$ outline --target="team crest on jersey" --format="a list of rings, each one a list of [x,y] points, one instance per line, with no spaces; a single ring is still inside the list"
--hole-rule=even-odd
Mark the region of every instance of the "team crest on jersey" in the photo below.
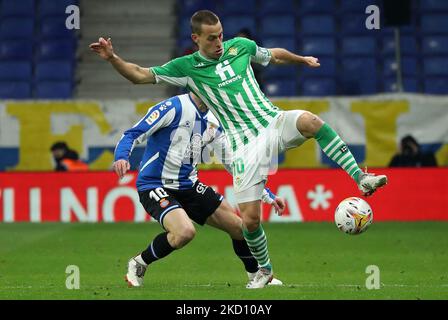
[[[162,199],[159,203],[161,208],[166,208],[169,204],[170,203],[169,200],[165,199]]]
[[[160,114],[159,110],[156,110],[152,112],[145,121],[149,124],[147,125],[152,125],[156,119],[157,120],[159,118]]]
[[[236,56],[238,53],[238,49],[234,47],[231,47],[229,50],[229,55]]]

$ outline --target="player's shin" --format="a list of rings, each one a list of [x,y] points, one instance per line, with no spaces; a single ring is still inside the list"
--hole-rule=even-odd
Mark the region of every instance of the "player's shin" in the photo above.
[[[245,240],[238,240],[232,239],[233,248],[235,253],[243,263],[247,272],[250,273],[254,273],[258,271],[258,263],[257,261],[252,254]]]
[[[168,241],[168,232],[164,232],[156,236],[146,250],[143,251],[140,255],[135,258],[138,262],[142,264],[147,265],[168,255],[175,250]]]
[[[358,185],[361,176],[362,172],[353,156],[348,147],[345,143],[333,129],[329,125],[325,123],[319,130],[316,134],[315,138],[323,151],[331,160],[335,162],[355,180]]]
[[[260,223],[258,228],[252,232],[249,232],[247,229],[243,228],[243,234],[251,253],[257,261],[260,267],[271,270],[272,268],[269,257],[268,249],[267,244],[267,239],[264,231]]]

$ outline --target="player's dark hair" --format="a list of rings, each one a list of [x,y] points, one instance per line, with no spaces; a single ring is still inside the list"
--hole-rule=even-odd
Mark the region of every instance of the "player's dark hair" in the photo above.
[[[217,15],[212,12],[208,10],[201,10],[194,13],[190,20],[191,29],[192,33],[200,34],[202,31],[201,27],[203,24],[208,25],[216,25],[219,21],[219,19]]]

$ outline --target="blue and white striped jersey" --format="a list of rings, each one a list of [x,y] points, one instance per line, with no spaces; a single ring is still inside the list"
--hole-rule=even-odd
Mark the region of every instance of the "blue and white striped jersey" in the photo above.
[[[219,160],[224,164],[227,170],[231,173],[230,158],[230,150],[228,146],[227,139],[217,120],[211,112],[200,112],[188,94],[183,94],[168,99],[150,108],[147,114],[129,130],[125,131],[115,149],[115,161],[122,159],[129,161],[130,155],[135,145],[147,140],[147,145],[139,169],[137,184],[138,192],[159,187],[164,187],[169,189],[184,190],[192,188],[197,179],[196,165],[206,156],[210,156],[210,145]]]

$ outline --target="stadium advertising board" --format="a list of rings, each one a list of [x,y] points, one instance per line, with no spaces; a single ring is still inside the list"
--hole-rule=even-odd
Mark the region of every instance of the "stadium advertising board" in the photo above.
[[[89,172],[85,173],[0,173],[0,222],[118,222],[122,221],[141,222],[151,220],[140,204],[135,187],[136,172],[130,172],[120,181],[113,172]],[[374,211],[374,221],[405,221],[448,220],[448,168],[435,168],[431,169],[390,169],[374,170],[378,174],[388,174],[389,184],[371,197],[366,198]],[[340,201],[347,197],[360,195],[356,185],[342,170],[330,169],[318,169],[304,170],[281,170],[269,178],[268,187],[278,195],[286,199],[287,209],[284,215],[279,218],[267,204],[263,208],[263,220],[273,222],[333,221],[335,208]],[[200,173],[200,180],[213,187],[225,196],[233,204],[235,203],[231,178],[226,171],[210,170]]]

